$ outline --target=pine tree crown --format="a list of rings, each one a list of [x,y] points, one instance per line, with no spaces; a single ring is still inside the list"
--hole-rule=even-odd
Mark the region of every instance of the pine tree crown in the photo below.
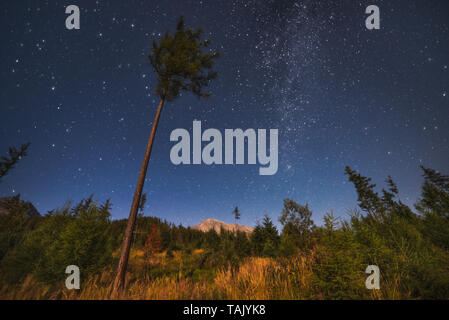
[[[185,27],[183,15],[178,20],[176,31],[172,35],[166,32],[159,42],[153,41],[152,52],[148,57],[153,68],[157,75],[158,81],[156,92],[160,97],[171,101],[177,98],[180,94],[181,90],[188,91],[199,97],[208,97],[212,94],[203,91],[203,88],[208,86],[211,80],[216,79],[217,73],[211,70],[216,60],[220,54],[210,49],[205,53],[202,49],[207,49],[210,43],[210,39],[200,40],[203,30],[199,28],[195,30]]]

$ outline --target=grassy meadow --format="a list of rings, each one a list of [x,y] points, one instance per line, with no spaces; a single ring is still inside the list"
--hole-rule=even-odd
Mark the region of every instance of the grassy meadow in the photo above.
[[[421,197],[412,210],[398,199],[398,188],[390,177],[386,181],[386,187],[379,193],[369,179],[347,167],[346,172],[358,195],[358,208],[352,211],[347,221],[336,217],[331,212],[325,215],[323,223],[317,226],[312,219],[312,212],[307,205],[301,205],[290,199],[284,199],[284,207],[278,219],[283,228],[279,230],[267,214],[250,234],[223,230],[218,233],[213,230],[205,232],[167,222],[155,217],[146,217],[140,212],[133,238],[123,299],[365,299],[449,299],[449,177],[430,169],[422,168],[424,180]],[[111,220],[110,215],[111,201],[100,204],[91,197],[73,205],[69,203],[42,216],[25,216],[22,202],[18,196],[7,199],[8,214],[0,214],[0,299],[109,299],[127,220]],[[67,265],[79,266],[81,278],[79,290],[68,290],[65,286]],[[380,271],[380,289],[367,290],[365,284],[368,275],[365,271],[369,265],[377,265]]]

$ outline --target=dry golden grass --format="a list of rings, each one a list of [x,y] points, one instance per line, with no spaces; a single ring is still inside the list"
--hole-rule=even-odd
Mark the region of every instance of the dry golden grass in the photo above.
[[[180,276],[174,277],[163,276],[155,279],[135,279],[132,274],[127,274],[127,281],[126,290],[123,295],[122,299],[148,299],[152,300],[191,299],[307,299],[307,293],[310,289],[310,281],[312,274],[310,261],[311,257],[298,256],[290,259],[252,258],[246,259],[238,268],[232,269],[230,267],[218,270],[215,274],[213,281],[199,280]],[[61,286],[57,287],[42,284],[36,281],[30,276],[19,286],[1,287],[0,292],[0,298],[5,299],[108,299],[114,272],[106,271],[83,281],[81,290],[74,290],[70,291]],[[138,252],[133,252],[130,265],[136,267],[140,262],[142,255]],[[182,265],[181,255],[175,252],[172,259]],[[160,262],[166,259],[165,254],[160,254],[157,258]],[[193,254],[201,254],[200,250]]]
[[[236,268],[228,267],[216,270],[213,279],[205,279],[195,280],[191,277],[183,277],[180,272],[174,276],[162,276],[151,279],[145,276],[138,276],[144,267],[144,254],[136,250],[130,255],[129,272],[126,277],[126,289],[121,299],[169,300],[212,299],[245,300],[278,299],[288,300],[309,299],[321,299],[322,295],[314,284],[314,277],[313,266],[317,261],[313,251],[288,258],[271,258],[251,257],[246,259]],[[28,276],[21,285],[0,287],[0,299],[67,299],[96,300],[109,299],[114,273],[111,269],[81,281],[81,290],[67,290],[63,282],[57,287],[39,283],[32,276]],[[404,297],[397,291],[398,283],[383,282],[386,290],[371,292],[367,298],[376,299],[395,299]],[[181,268],[183,264],[182,252],[173,252],[173,257],[168,258],[166,253],[161,253],[152,258],[151,264],[155,264],[161,267],[167,266],[167,260]],[[201,254],[202,250],[196,250],[193,255]]]

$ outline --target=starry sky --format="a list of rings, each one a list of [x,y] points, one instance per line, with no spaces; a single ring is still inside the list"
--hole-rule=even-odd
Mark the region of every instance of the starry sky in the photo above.
[[[422,180],[419,164],[449,173],[449,2],[445,0],[336,1],[250,0],[93,1],[89,0],[53,1],[1,1],[0,96],[0,154],[6,154],[8,147],[31,141],[30,153],[0,182],[0,197],[21,194],[21,198],[32,202],[42,214],[61,206],[68,200],[77,201],[92,194],[101,202],[110,197],[113,204],[112,217],[116,219],[127,217],[151,126],[159,99],[154,93],[156,80],[148,61],[152,41],[173,28],[182,13],[188,26],[203,28],[214,49],[222,52],[215,68],[219,77],[210,85],[211,99],[200,100],[188,93],[165,105],[158,128],[144,191],[149,195],[144,215],[157,216],[177,224],[194,225],[209,217],[233,223],[232,208],[239,205],[242,216],[240,223],[252,226],[267,212],[275,221],[282,210],[282,200],[287,197],[312,208],[314,221],[320,225],[324,213],[334,210],[335,215],[345,218],[348,210],[356,206],[356,193],[344,174],[344,167],[348,165],[369,177],[381,188],[387,175],[391,175],[399,187],[401,200],[412,206],[419,196]],[[192,120],[201,120],[203,129],[250,128],[279,129],[279,171],[273,176],[259,176],[259,165],[173,165],[170,160],[170,132],[177,128],[192,129]],[[81,30],[66,30],[65,6],[77,4],[81,11]],[[380,6],[381,30],[367,30],[365,8],[371,4]]]

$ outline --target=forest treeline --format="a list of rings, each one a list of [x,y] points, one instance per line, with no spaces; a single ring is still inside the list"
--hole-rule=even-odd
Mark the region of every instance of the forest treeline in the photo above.
[[[324,216],[324,223],[319,227],[313,222],[311,208],[286,198],[278,220],[282,227],[280,231],[267,214],[250,235],[222,230],[218,235],[215,231],[204,232],[173,224],[154,217],[144,217],[141,206],[134,234],[127,278],[129,286],[142,288],[131,298],[205,298],[336,299],[363,299],[367,298],[394,299],[449,299],[449,176],[422,167],[424,180],[421,196],[413,210],[399,200],[397,184],[388,176],[385,187],[379,192],[370,179],[347,167],[345,172],[357,191],[358,208],[352,211],[348,219],[342,220],[329,213]],[[69,203],[42,216],[28,217],[20,205],[20,197],[8,198],[8,214],[0,214],[0,296],[7,298],[27,297],[23,285],[46,288],[41,298],[65,298],[67,293],[64,287],[65,269],[68,265],[78,265],[82,275],[81,292],[71,293],[70,298],[108,298],[107,290],[93,291],[93,287],[109,287],[116,267],[127,220],[112,220],[110,214],[111,202],[99,203],[92,196],[74,205]],[[365,286],[367,265],[378,265],[381,275],[380,290],[368,290]],[[82,292],[90,285],[89,295]],[[174,289],[181,284],[183,289]]]

